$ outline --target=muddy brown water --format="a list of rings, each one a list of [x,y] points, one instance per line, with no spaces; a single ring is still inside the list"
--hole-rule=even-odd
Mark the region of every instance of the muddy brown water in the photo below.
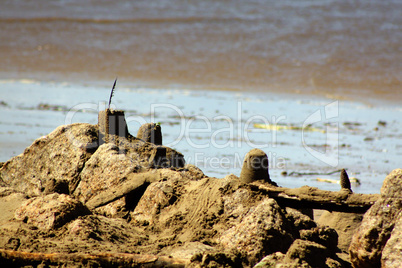
[[[359,100],[368,96],[395,102],[402,99],[400,88],[402,75],[400,45],[402,38],[401,30],[402,20],[400,13],[402,2],[376,0],[367,2],[309,1],[221,1],[132,1],[117,2],[103,1],[58,1],[44,0],[39,2],[33,1],[4,1],[0,11],[1,42],[0,59],[0,78],[7,78],[67,81],[100,80],[113,80],[117,75],[123,80],[164,88],[181,85],[190,88],[269,92],[305,93]]]

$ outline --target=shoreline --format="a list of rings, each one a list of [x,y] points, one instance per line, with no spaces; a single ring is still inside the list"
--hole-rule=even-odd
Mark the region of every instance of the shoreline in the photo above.
[[[329,89],[324,90],[304,87],[304,88],[280,86],[251,86],[246,89],[244,87],[232,85],[205,85],[189,83],[178,83],[175,81],[161,81],[157,80],[151,81],[129,78],[117,75],[113,76],[109,75],[87,75],[68,73],[70,74],[48,74],[50,73],[35,75],[13,75],[5,74],[0,72],[0,83],[9,82],[46,83],[67,84],[81,86],[93,86],[110,87],[117,76],[120,87],[130,87],[134,90],[140,88],[148,88],[154,90],[179,90],[202,91],[215,92],[213,91],[233,92],[245,94],[261,94],[266,95],[273,94],[282,96],[286,98],[295,98],[295,96],[299,96],[304,99],[309,97],[323,99],[355,102],[370,106],[387,106],[398,107],[402,98],[402,91],[392,92],[384,94],[384,92],[380,93],[372,90],[366,90],[360,93],[358,89],[352,90],[335,90],[335,93]],[[106,76],[110,76],[110,81],[105,79],[98,78]]]
[[[147,87],[132,87],[118,81],[113,102],[118,109],[125,110],[129,118],[139,117],[148,122],[162,122],[166,143],[175,143],[174,147],[183,152],[189,162],[198,165],[210,176],[222,176],[233,173],[238,175],[239,169],[238,161],[252,146],[247,143],[264,145],[263,149],[273,161],[272,171],[274,176],[279,178],[284,187],[300,187],[305,184],[331,190],[338,186],[328,183],[324,183],[316,180],[332,181],[339,178],[328,176],[319,176],[287,177],[281,176],[281,172],[319,172],[326,173],[341,168],[349,168],[352,176],[362,180],[362,184],[357,192],[368,193],[376,193],[380,187],[381,179],[396,166],[399,145],[396,139],[401,136],[397,125],[397,118],[400,110],[389,105],[379,106],[366,105],[361,102],[339,101],[339,116],[335,121],[339,126],[339,145],[328,145],[325,140],[325,121],[316,126],[320,132],[306,133],[306,140],[313,150],[320,152],[327,150],[339,150],[339,164],[337,168],[332,168],[316,158],[310,156],[301,145],[302,133],[296,130],[302,128],[302,122],[317,109],[321,109],[332,100],[318,96],[296,95],[284,93],[260,94],[256,92],[222,91],[178,89],[154,89]],[[74,83],[42,82],[30,80],[10,81],[1,81],[4,92],[13,92],[13,95],[4,95],[5,105],[0,106],[5,117],[1,120],[0,147],[3,153],[2,161],[6,161],[10,158],[9,151],[14,155],[19,154],[36,139],[51,132],[60,125],[64,125],[68,111],[80,104],[87,103],[98,105],[108,100],[112,83],[97,80],[95,85],[90,81],[85,84]],[[261,115],[272,123],[273,117],[286,119],[278,123],[296,126],[295,130],[280,130],[274,131],[254,128],[246,122],[254,115]],[[83,111],[76,114],[75,122],[96,123],[95,111]],[[150,112],[151,104],[164,104],[176,107],[183,115],[170,108],[160,113],[153,119]],[[234,131],[228,132],[227,121],[213,119],[223,115],[231,118]],[[211,128],[208,133],[203,133],[205,126],[201,117],[208,118]],[[25,145],[18,150],[9,146],[11,142]],[[377,126],[378,121],[386,121],[387,126]],[[139,127],[129,121],[129,130]],[[179,130],[188,133],[181,137],[177,137]],[[226,144],[229,148],[223,149],[217,148]]]

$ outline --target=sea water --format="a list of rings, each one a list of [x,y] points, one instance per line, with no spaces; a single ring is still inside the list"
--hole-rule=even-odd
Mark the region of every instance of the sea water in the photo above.
[[[15,0],[0,2],[0,79],[32,79],[43,81],[75,82],[90,81],[112,81],[116,76],[139,85],[161,88],[208,89],[271,92],[305,93],[333,97],[358,99],[372,97],[396,102],[402,100],[401,86],[402,72],[402,4],[400,0],[341,1],[323,0],[279,1],[257,0],[242,1],[172,0],[109,1],[71,0]]]

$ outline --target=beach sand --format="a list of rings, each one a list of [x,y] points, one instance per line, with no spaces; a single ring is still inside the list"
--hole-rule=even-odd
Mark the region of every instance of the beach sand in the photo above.
[[[61,1],[5,1],[0,10],[0,165],[6,177],[15,175],[5,162],[20,154],[38,139],[50,133],[60,126],[76,123],[89,123],[88,128],[97,128],[98,112],[106,109],[113,81],[118,77],[110,108],[124,111],[129,132],[135,135],[142,124],[153,122],[161,126],[163,144],[182,153],[188,166],[184,168],[155,168],[162,179],[156,183],[143,180],[141,186],[118,200],[113,195],[124,186],[140,185],[135,180],[120,182],[137,176],[136,156],[131,160],[108,143],[99,150],[81,155],[78,161],[66,161],[58,157],[73,147],[68,143],[59,144],[62,150],[47,149],[48,155],[41,155],[41,142],[37,142],[30,159],[36,163],[26,169],[49,175],[39,179],[22,168],[16,170],[24,175],[8,180],[17,188],[11,188],[0,177],[0,252],[0,259],[10,265],[19,265],[14,261],[33,265],[87,264],[122,262],[131,259],[149,264],[222,263],[235,267],[254,264],[273,250],[272,258],[289,255],[303,233],[311,235],[308,247],[320,235],[333,260],[350,266],[348,249],[351,238],[361,221],[362,214],[330,212],[320,209],[302,209],[303,213],[312,214],[319,226],[306,216],[282,203],[281,207],[271,198],[280,196],[259,185],[243,185],[238,182],[245,154],[253,148],[260,148],[268,155],[270,179],[293,195],[309,192],[318,203],[317,192],[329,189],[332,200],[327,204],[330,208],[336,198],[341,204],[346,198],[379,193],[386,175],[400,166],[402,157],[402,102],[401,3],[397,1],[344,2],[288,1],[275,2],[262,0],[237,2],[219,1],[97,1],[96,5],[83,0]],[[103,182],[108,187],[98,193],[99,200],[111,194],[115,201],[96,209],[76,196],[63,194],[70,190],[63,180],[56,182],[56,174],[66,175],[66,166],[84,182],[75,194],[92,195]],[[342,168],[347,170],[354,194],[338,185]],[[385,202],[374,217],[394,225],[382,212],[397,209]],[[393,176],[385,189],[399,191]],[[59,226],[52,225],[57,217],[70,213]],[[246,261],[245,257],[257,249],[259,244],[263,251]],[[126,166],[117,164],[121,160],[133,169],[125,176]],[[38,197],[26,196],[38,189],[43,194]],[[376,200],[379,195],[366,195],[369,201]],[[325,256],[318,251],[311,260]],[[237,246],[248,240],[251,247]],[[322,250],[323,246],[315,244],[315,250]]]

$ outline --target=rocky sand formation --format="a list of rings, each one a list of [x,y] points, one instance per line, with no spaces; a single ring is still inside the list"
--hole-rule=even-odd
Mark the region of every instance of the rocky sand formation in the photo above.
[[[253,149],[246,156],[240,177],[230,174],[223,178],[208,177],[196,166],[186,165],[183,155],[171,148],[163,146],[160,125],[148,124],[140,128],[137,138],[128,133],[123,112],[107,110],[100,112],[98,125],[79,123],[59,127],[51,133],[38,139],[21,154],[2,164],[0,171],[0,262],[3,267],[184,267],[402,267],[402,261],[402,169],[393,170],[385,179],[380,195],[353,194],[345,172],[341,172],[342,188],[339,192],[324,191],[307,186],[296,189],[278,187],[269,174],[267,157],[261,150]],[[319,218],[317,211],[324,211]]]

